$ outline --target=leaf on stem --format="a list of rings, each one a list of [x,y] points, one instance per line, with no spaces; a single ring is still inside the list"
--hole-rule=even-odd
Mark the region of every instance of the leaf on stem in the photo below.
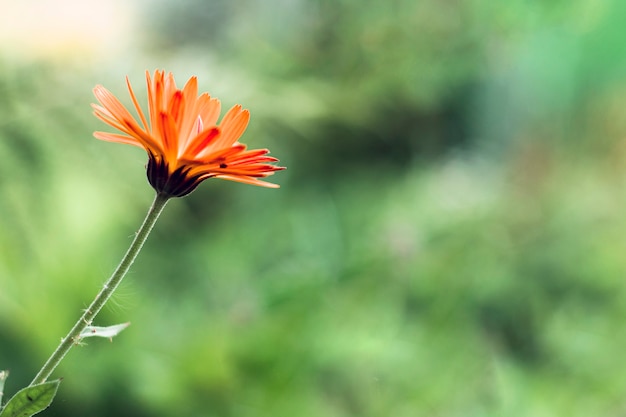
[[[29,417],[42,411],[50,405],[56,393],[61,380],[56,380],[27,387],[17,392],[7,403],[0,413],[0,417]]]
[[[130,322],[104,327],[92,326],[88,326],[80,333],[80,338],[93,337],[103,337],[112,340],[113,337],[117,335],[123,330],[127,328],[130,324]]]

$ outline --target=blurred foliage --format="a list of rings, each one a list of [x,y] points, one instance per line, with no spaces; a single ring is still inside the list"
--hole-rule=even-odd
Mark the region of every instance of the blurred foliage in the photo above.
[[[142,3],[137,35],[143,49],[108,66],[76,68],[44,60],[0,60],[0,318],[0,369],[11,368],[8,393],[27,383],[114,267],[151,200],[142,151],[91,140],[91,131],[105,128],[89,114],[90,90],[97,82],[106,85],[127,104],[122,68],[140,91],[144,67],[174,69],[180,84],[189,73],[198,74],[200,83],[228,105],[241,101],[254,115],[244,141],[254,147],[268,146],[288,169],[272,178],[283,186],[276,191],[210,180],[188,197],[171,203],[111,306],[98,316],[98,326],[130,321],[132,325],[111,343],[97,340],[72,351],[55,375],[65,377],[55,404],[42,415],[197,416],[554,416],[623,416],[626,378],[618,359],[625,345],[626,283],[623,249],[626,245],[626,114],[626,33],[621,28],[626,6],[617,0],[553,2],[421,1],[164,1]]]

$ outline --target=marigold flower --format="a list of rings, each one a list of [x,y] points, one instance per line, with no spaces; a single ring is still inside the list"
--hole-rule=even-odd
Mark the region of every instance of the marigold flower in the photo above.
[[[249,122],[249,112],[240,105],[233,106],[217,124],[220,113],[220,101],[206,93],[198,95],[197,77],[191,77],[182,89],[177,89],[173,74],[156,70],[152,79],[146,71],[149,114],[147,118],[139,104],[128,78],[126,80],[130,96],[141,123],[136,120],[127,109],[114,95],[101,85],[94,87],[94,94],[100,104],[92,104],[95,116],[123,133],[94,132],[94,136],[102,140],[133,145],[143,148],[148,152],[147,175],[149,182],[158,193],[171,197],[181,197],[191,192],[206,178],[219,178],[277,189],[278,185],[259,180],[285,168],[273,165],[278,159],[268,156],[269,149],[247,150],[246,146],[238,142]]]

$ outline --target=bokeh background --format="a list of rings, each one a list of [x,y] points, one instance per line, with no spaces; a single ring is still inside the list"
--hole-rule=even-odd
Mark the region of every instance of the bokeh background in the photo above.
[[[252,122],[243,139],[252,147],[269,147],[288,169],[272,177],[282,188],[273,190],[222,181],[207,181],[189,197],[171,202],[122,287],[96,321],[99,326],[129,321],[133,324],[113,341],[89,339],[87,345],[73,349],[54,376],[65,377],[56,400],[42,416],[157,416],[284,417],[622,416],[626,414],[626,87],[626,3],[621,0],[557,0],[548,2],[472,0],[203,0],[83,1],[0,0],[0,369],[11,369],[6,397],[27,384],[104,282],[128,245],[153,197],[144,172],[146,157],[141,149],[95,141],[91,132],[108,128],[91,115],[92,87],[102,83],[130,105],[124,82],[126,74],[143,97],[145,70],[173,70],[179,83],[197,74],[201,89],[219,97],[227,108],[238,102],[251,110]]]

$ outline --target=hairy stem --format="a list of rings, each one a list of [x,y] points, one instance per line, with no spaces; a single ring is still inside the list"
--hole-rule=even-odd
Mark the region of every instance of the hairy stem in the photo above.
[[[35,377],[29,386],[44,383],[72,347],[79,342],[81,338],[81,334],[87,326],[91,325],[92,321],[109,299],[124,277],[137,256],[166,204],[169,198],[168,196],[157,194],[145,218],[143,223],[137,232],[131,244],[123,258],[111,276],[91,304],[84,312],[72,328]]]

